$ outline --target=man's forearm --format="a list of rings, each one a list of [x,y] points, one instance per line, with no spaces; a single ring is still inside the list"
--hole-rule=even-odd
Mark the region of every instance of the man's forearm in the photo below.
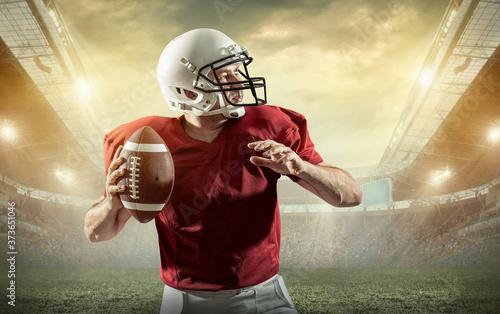
[[[250,157],[250,161],[254,164],[261,167],[267,167],[280,174],[291,175],[297,176],[301,179],[297,183],[318,196],[330,204],[334,206],[342,207],[359,205],[362,200],[362,192],[361,188],[350,174],[346,171],[323,162],[315,165],[305,161],[296,154],[292,149],[272,140],[265,140],[248,143],[248,147],[258,152],[262,152],[262,156],[254,156]]]
[[[105,241],[111,239],[118,234],[123,227],[126,221],[130,218],[130,214],[122,207],[114,205],[102,196],[88,211],[85,218],[85,225],[84,230],[87,237],[91,242]]]
[[[342,207],[359,205],[362,201],[362,190],[358,183],[354,179],[347,171],[341,169],[324,163],[316,165],[306,162],[305,163],[303,170],[298,176],[301,179],[298,183],[302,186],[315,194],[333,206]]]

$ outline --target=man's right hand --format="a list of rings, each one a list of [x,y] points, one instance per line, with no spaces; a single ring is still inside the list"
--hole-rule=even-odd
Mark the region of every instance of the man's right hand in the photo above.
[[[124,175],[124,168],[119,169],[120,165],[125,162],[125,158],[119,157],[122,150],[124,146],[119,146],[115,153],[112,161],[109,167],[108,172],[106,179],[106,201],[111,208],[114,209],[124,207],[121,201],[118,193],[125,191],[125,185],[117,185],[117,181],[120,177]]]
[[[117,181],[124,174],[124,170],[118,168],[125,162],[125,158],[119,156],[123,148],[121,145],[115,153],[112,161],[108,169],[108,173],[106,179],[106,196],[102,196],[94,203],[86,214],[84,231],[89,241],[93,242],[109,240],[117,235],[131,216],[131,214],[124,207],[120,198],[119,193],[125,191],[125,185],[117,185]]]

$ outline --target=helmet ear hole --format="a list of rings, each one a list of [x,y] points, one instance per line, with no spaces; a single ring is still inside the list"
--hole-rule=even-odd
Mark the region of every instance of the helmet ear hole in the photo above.
[[[196,100],[198,96],[198,93],[188,90],[184,90],[184,93],[187,98],[192,100]]]

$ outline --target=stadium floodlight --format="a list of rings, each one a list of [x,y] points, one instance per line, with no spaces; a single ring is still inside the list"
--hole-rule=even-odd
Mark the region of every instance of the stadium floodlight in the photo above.
[[[429,69],[425,69],[420,76],[420,84],[423,85],[429,85],[433,79],[433,75],[434,76],[431,70]]]
[[[446,170],[442,170],[436,171],[431,180],[433,184],[438,184],[444,181],[450,177],[452,173],[451,172],[449,169],[444,169]]]
[[[68,170],[64,171],[58,169],[55,171],[55,175],[57,179],[58,179],[62,182],[68,184],[73,184],[74,182],[73,177],[69,171]]]
[[[491,129],[488,135],[488,137],[489,141],[493,144],[497,143],[500,139],[500,127],[495,127]]]
[[[14,127],[8,124],[6,124],[2,126],[1,134],[2,132],[2,137],[6,139],[7,141],[12,142],[16,139],[16,131]]]
[[[86,80],[82,78],[81,77],[78,81],[78,91],[81,96],[87,99],[90,99],[91,97],[91,90],[90,86]]]

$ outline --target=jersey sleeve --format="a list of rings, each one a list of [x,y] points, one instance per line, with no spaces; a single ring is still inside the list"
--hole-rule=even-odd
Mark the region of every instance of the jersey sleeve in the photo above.
[[[118,146],[116,145],[113,145],[113,141],[110,141],[107,136],[104,139],[103,147],[104,163],[105,171],[105,175],[107,176],[109,168],[110,165],[113,159],[115,153]],[[123,145],[123,143],[119,144],[118,145]]]
[[[288,114],[292,120],[294,127],[289,130],[286,137],[285,141],[289,143],[289,147],[302,159],[313,164],[321,163],[324,160],[316,150],[314,144],[310,138],[307,126],[307,121],[303,115],[293,112],[288,112]],[[293,175],[289,175],[290,179],[291,179],[295,182],[299,180],[299,178]]]

